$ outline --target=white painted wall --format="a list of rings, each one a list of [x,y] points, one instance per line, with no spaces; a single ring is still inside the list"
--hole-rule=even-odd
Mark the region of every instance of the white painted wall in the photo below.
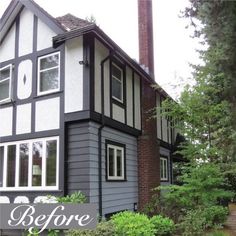
[[[18,73],[17,84],[18,82],[17,93],[18,99],[24,99],[29,98],[32,92],[32,61],[30,60],[23,60],[19,65],[18,69]],[[24,78],[25,76],[25,80]]]
[[[112,109],[113,115],[113,119],[114,119],[120,122],[125,123],[125,113],[124,109],[119,106],[118,106],[115,104],[113,104],[112,107],[113,111]]]
[[[126,70],[126,95],[127,103],[126,101],[127,109],[127,124],[132,127],[133,127],[133,96],[132,75],[132,71],[127,65]]]
[[[95,111],[101,113],[101,61],[108,56],[109,52],[109,50],[101,43],[96,39],[95,40],[95,68],[94,72],[95,80],[94,97]],[[109,96],[110,89],[109,88],[110,84],[109,77],[109,64],[107,61],[104,65],[104,80],[105,82],[105,79],[108,84],[105,85],[105,92],[106,100]],[[110,116],[110,110],[108,109],[106,109],[106,115],[109,116]],[[110,106],[110,101],[106,101],[106,102],[106,106]]]
[[[36,132],[49,130],[58,129],[59,129],[60,115],[60,100],[57,96],[57,98],[47,99],[40,101],[36,102],[35,121],[35,130]]]
[[[134,83],[135,99],[135,128],[137,129],[141,129],[141,112],[140,105],[141,107],[140,100],[140,78],[136,73],[134,76]]]
[[[32,53],[33,49],[33,32],[34,16],[29,10],[25,9],[21,12],[20,16],[20,20],[19,39],[19,56],[22,56],[27,54]]]
[[[38,22],[37,37],[37,50],[39,51],[47,48],[52,47],[52,37],[56,36],[55,32],[53,31],[45,24],[38,18]]]
[[[104,112],[106,116],[110,117],[111,113],[110,115],[110,101],[111,103],[110,98],[110,65],[109,60],[105,63],[104,64]]]
[[[0,46],[0,63],[4,61],[10,60],[14,58],[15,54],[15,28],[16,30],[15,24],[14,24],[8,33],[4,40]]]
[[[83,65],[78,64],[80,63],[78,62],[83,60],[83,39],[84,38],[80,37],[68,41],[66,42],[65,53],[65,113],[67,113],[79,111],[83,109]]]
[[[20,134],[29,133],[31,132],[31,104],[25,104],[23,105],[18,105],[17,108],[16,126],[16,134]]]
[[[8,136],[12,135],[13,123],[13,107],[6,107],[8,108],[4,108],[0,109],[0,137],[7,136]]]

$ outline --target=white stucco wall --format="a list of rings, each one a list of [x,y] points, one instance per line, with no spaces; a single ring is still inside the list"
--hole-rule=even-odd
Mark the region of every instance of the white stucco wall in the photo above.
[[[32,53],[33,49],[33,32],[34,16],[29,10],[25,9],[21,12],[20,16],[20,20],[19,39],[19,56],[22,56],[27,54]]]
[[[35,130],[36,132],[41,131],[51,130],[55,129],[59,129],[60,115],[60,100],[57,96],[57,98],[47,99],[40,101],[36,102],[35,121]]]
[[[23,105],[18,105],[17,108],[16,125],[16,134],[20,134],[29,133],[31,132],[31,104],[25,104]]]
[[[80,63],[78,62],[83,60],[83,39],[84,38],[80,37],[68,41],[66,42],[65,57],[65,113],[67,113],[79,111],[83,109],[83,65],[78,64]]]

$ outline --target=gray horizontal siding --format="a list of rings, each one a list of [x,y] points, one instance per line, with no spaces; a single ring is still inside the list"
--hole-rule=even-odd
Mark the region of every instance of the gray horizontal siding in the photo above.
[[[103,206],[103,214],[105,214],[128,209],[133,210],[134,205],[138,200],[138,180],[137,157],[137,139],[134,137],[107,127],[105,127],[102,132],[102,176]],[[68,192],[70,193],[74,191],[80,190],[85,192],[90,202],[98,204],[98,147],[98,131],[99,125],[93,122],[71,124],[68,128],[68,147],[67,154],[68,152],[67,165],[68,169],[67,184]],[[105,144],[106,140],[109,140],[121,143],[126,145],[126,169],[127,181],[123,182],[107,182],[105,178]]]
[[[89,138],[88,127],[87,123],[81,123],[79,124],[70,124],[67,129],[67,141],[66,145],[67,149],[67,155],[66,159],[67,163],[67,181],[66,186],[68,194],[79,190],[84,192],[89,201],[89,184],[90,174],[89,170],[90,166],[89,157]]]

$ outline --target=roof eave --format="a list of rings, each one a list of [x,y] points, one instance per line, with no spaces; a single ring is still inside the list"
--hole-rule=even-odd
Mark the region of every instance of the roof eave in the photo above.
[[[113,40],[102,31],[99,27],[94,24],[91,24],[91,25],[64,33],[65,34],[60,34],[54,37],[53,38],[53,43],[54,47],[56,47],[68,40],[90,33],[93,33],[101,40],[113,51],[114,51],[121,57],[132,67],[136,69],[142,77],[146,79],[149,83],[153,84],[157,84],[156,83],[153,79],[146,71],[141,68],[139,64],[129,57]]]
[[[32,0],[24,1],[26,0],[12,0],[3,15],[0,22],[0,43],[5,36],[5,35],[8,31],[14,21],[16,17],[24,6],[28,9],[33,12],[34,16],[35,15],[46,24],[57,34],[61,34],[65,32],[64,28],[51,16],[43,9],[37,4]]]
[[[4,37],[8,30],[11,26],[15,18],[20,11],[23,6],[18,0],[13,0],[9,5],[3,15],[0,21],[0,42],[1,42],[3,37]]]

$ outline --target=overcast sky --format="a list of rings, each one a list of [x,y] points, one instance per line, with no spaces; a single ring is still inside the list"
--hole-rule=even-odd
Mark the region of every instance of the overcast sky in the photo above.
[[[197,47],[197,42],[190,37],[191,32],[184,27],[188,24],[187,20],[179,17],[181,11],[189,4],[188,0],[153,0],[154,41],[155,55],[155,79],[164,89],[174,97],[179,94],[180,88],[175,88],[175,86],[183,83],[181,77],[185,81],[192,74],[188,64],[189,62],[194,63],[198,63],[198,54],[194,51]],[[51,0],[34,0],[50,14],[55,17],[70,13],[81,18],[85,18],[93,15],[96,19],[97,24],[101,27],[104,32],[109,36],[125,51],[133,58],[138,60],[138,33],[137,0]],[[11,0],[0,0],[0,16],[1,16]]]

